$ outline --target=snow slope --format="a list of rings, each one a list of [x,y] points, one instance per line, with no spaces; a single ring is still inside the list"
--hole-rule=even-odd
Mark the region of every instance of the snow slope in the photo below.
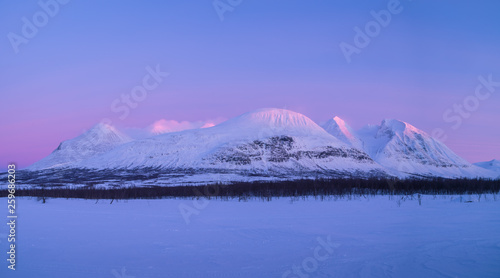
[[[495,159],[494,159],[490,161],[488,161],[475,163],[473,164],[477,166],[494,172],[500,179],[500,161]]]
[[[116,170],[161,169],[160,174],[170,174],[162,179],[179,183],[196,183],[226,181],[251,181],[256,177],[260,180],[329,177],[363,177],[395,175],[400,177],[421,176],[434,176],[454,178],[465,177],[498,178],[498,172],[472,165],[457,155],[443,144],[410,124],[396,120],[383,120],[380,125],[369,125],[356,131],[338,117],[334,117],[321,127],[304,115],[289,110],[269,108],[249,112],[212,127],[192,129],[161,134],[134,140],[109,125],[99,124],[79,137],[62,142],[52,154],[30,166],[27,170],[37,170],[61,168],[70,169]]]
[[[173,278],[200,277],[289,277],[302,277],[293,273],[294,267],[310,277],[500,277],[500,201],[494,201],[492,195],[483,195],[479,203],[476,195],[464,196],[422,196],[422,205],[418,206],[418,200],[402,199],[398,196],[382,196],[324,201],[309,198],[305,201],[286,198],[265,202],[258,200],[245,201],[187,200],[175,199],[114,201],[111,205],[109,200],[50,199],[44,205],[33,198],[16,198],[20,222],[17,248],[18,262],[16,271],[8,270],[5,258],[0,271],[0,277],[13,278],[21,277],[52,278],[116,278],[169,277]],[[0,249],[7,251],[8,224],[0,225]],[[187,206],[196,212],[187,217],[189,225],[179,210]],[[323,249],[324,242],[331,243],[331,249]],[[315,248],[320,248],[317,252],[321,261],[315,259]],[[0,198],[0,203],[7,204],[7,198]]]
[[[67,167],[75,163],[94,156],[107,152],[120,145],[131,141],[130,138],[110,125],[99,123],[83,134],[75,138],[61,142],[57,149],[55,150],[48,156],[28,167],[27,170],[36,170],[47,169],[57,167]]]
[[[474,178],[477,177],[485,177],[489,178],[493,177],[491,173],[471,164],[456,154],[442,143],[428,135],[428,134],[405,122],[392,119],[386,119],[382,121],[380,125],[368,125],[357,131],[352,130],[344,121],[336,117],[323,126],[328,132],[343,141],[366,152],[371,158],[384,167],[392,174],[404,177],[409,175],[428,176],[435,176],[455,178],[462,177]]]
[[[304,172],[329,170],[334,171],[363,172],[378,171],[383,174],[384,170],[363,152],[349,146],[332,136],[311,120],[302,114],[282,109],[261,109],[253,112],[246,113],[213,127],[163,134],[146,139],[134,141],[120,146],[106,153],[76,163],[71,167],[98,168],[122,168],[155,167],[174,169],[233,169],[249,171]]]
[[[343,120],[336,116],[329,120],[324,124],[322,126],[326,131],[343,142],[349,145],[357,148],[361,150],[363,149],[363,145],[360,139],[355,135],[355,131]]]

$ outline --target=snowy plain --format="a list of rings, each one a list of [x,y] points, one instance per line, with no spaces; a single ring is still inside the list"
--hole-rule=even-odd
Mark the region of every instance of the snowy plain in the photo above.
[[[3,252],[0,277],[106,277],[110,278],[183,277],[500,277],[500,196],[487,195],[441,196],[422,196],[420,206],[417,198],[401,200],[401,196],[373,196],[324,200],[283,198],[270,201],[255,200],[237,201],[174,199],[113,201],[107,200],[50,199],[44,204],[34,198],[18,198],[17,255],[16,271],[7,270],[7,224],[0,227],[0,245]],[[181,208],[195,213],[186,218],[179,212]],[[0,203],[7,204],[7,198],[0,198]]]

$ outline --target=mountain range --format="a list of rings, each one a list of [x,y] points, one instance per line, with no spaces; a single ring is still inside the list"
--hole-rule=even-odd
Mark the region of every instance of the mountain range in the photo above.
[[[63,142],[48,156],[25,169],[32,175],[31,184],[40,179],[46,183],[77,184],[82,182],[74,177],[106,186],[130,185],[159,185],[264,180],[280,180],[308,178],[347,177],[393,177],[496,178],[500,176],[500,163],[495,160],[490,162],[471,164],[456,154],[443,144],[426,133],[403,121],[387,119],[382,121],[380,125],[368,125],[356,131],[338,117],[334,117],[321,126],[302,114],[287,110],[270,108],[252,111],[213,126],[160,134],[140,139],[133,139],[114,127],[100,123],[78,137]]]

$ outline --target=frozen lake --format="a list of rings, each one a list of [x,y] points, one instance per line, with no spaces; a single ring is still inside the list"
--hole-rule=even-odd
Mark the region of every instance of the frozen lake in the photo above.
[[[33,198],[17,198],[17,251],[16,271],[7,270],[7,224],[0,227],[0,245],[3,253],[0,277],[73,277],[143,278],[150,277],[434,277],[500,277],[500,196],[471,196],[423,196],[421,206],[416,199],[399,202],[386,196],[319,201],[312,198],[291,202],[290,198],[277,199],[267,202],[257,200],[241,201],[201,200],[197,203],[178,199],[148,200],[110,201],[50,199],[44,204]],[[7,198],[0,198],[3,207],[7,215]]]

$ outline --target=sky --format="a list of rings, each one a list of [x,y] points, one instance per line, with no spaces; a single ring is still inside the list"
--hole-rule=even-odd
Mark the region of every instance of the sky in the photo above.
[[[267,107],[285,108],[304,114],[319,123],[338,115],[356,129],[368,124],[377,124],[387,118],[395,118],[409,123],[433,135],[470,162],[500,159],[500,45],[499,1],[386,1],[283,0],[147,1],[112,0],[106,1],[47,0],[35,1],[0,1],[0,91],[2,104],[0,123],[0,168],[5,170],[7,163],[15,162],[21,169],[50,154],[60,142],[77,136],[97,123],[105,121],[122,128],[140,128],[162,123],[176,122],[186,126],[219,122],[252,110]]]

